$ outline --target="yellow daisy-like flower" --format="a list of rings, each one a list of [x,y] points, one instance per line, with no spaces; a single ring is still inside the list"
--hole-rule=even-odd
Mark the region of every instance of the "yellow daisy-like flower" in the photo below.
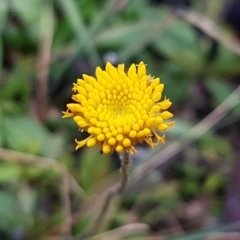
[[[132,153],[136,152],[134,145],[138,143],[146,142],[152,148],[160,142],[164,144],[164,136],[159,136],[159,131],[162,132],[174,125],[174,122],[165,122],[165,120],[173,117],[173,114],[166,110],[172,105],[171,101],[165,98],[163,101],[160,101],[164,87],[159,78],[154,78],[146,74],[146,66],[142,61],[138,65],[132,64],[127,72],[124,71],[124,63],[114,67],[108,62],[104,71],[99,67],[96,68],[96,78],[83,74],[83,79],[79,79],[74,83],[73,90],[76,93],[71,97],[76,103],[66,104],[68,108],[63,117],[72,117],[79,127],[82,132],[85,131],[89,133],[89,137],[81,141],[76,141],[77,144],[76,149],[85,145],[92,147],[100,144],[102,153],[110,153],[114,151],[120,152],[126,150]],[[152,142],[155,135],[156,142]]]

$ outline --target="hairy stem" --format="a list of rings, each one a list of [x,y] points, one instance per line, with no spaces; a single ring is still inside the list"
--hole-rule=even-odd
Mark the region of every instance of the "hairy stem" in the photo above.
[[[95,233],[99,227],[101,222],[103,221],[104,217],[106,214],[110,205],[111,201],[114,196],[118,194],[122,194],[125,190],[128,182],[128,174],[129,169],[130,157],[129,152],[125,150],[121,158],[121,169],[122,177],[120,186],[114,186],[111,188],[106,192],[106,196],[102,207],[99,215],[94,223],[92,228]]]
[[[119,189],[119,193],[123,193],[127,185],[128,179],[128,175],[129,175],[128,173],[129,169],[130,157],[129,152],[125,150],[123,153],[121,160],[121,165],[122,179],[121,184]]]

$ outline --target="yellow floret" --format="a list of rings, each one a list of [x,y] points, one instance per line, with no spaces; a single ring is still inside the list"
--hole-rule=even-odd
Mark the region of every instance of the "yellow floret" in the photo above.
[[[72,99],[76,102],[67,104],[67,111],[63,112],[63,117],[72,117],[80,129],[89,133],[89,137],[81,141],[76,141],[77,144],[76,149],[80,148],[86,145],[90,148],[98,144],[101,148],[101,152],[108,154],[114,151],[121,152],[125,150],[135,154],[136,151],[134,146],[138,143],[146,142],[149,146],[153,147],[159,143],[164,143],[164,136],[159,136],[159,132],[165,131],[170,127],[174,125],[174,122],[165,122],[165,120],[173,117],[173,114],[167,110],[173,103],[168,99],[161,100],[164,84],[160,82],[160,78],[154,78],[147,74],[146,66],[142,61],[138,65],[132,64],[126,73],[124,70],[124,63],[115,67],[108,62],[104,71],[99,67],[96,68],[96,78],[83,74],[83,79],[79,79],[73,85],[73,94]],[[157,138],[157,143],[153,143],[153,137]]]

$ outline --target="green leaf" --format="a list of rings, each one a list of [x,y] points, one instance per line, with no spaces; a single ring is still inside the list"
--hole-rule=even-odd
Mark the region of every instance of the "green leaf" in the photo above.
[[[33,154],[41,154],[42,149],[44,144],[46,140],[47,135],[45,130],[41,125],[30,118],[26,116],[21,116],[15,117],[5,116],[4,119],[4,129],[7,147],[8,147],[14,150],[28,153]]]
[[[180,65],[175,63],[176,62],[167,62],[160,67],[159,65],[153,66],[149,66],[149,72],[151,72],[151,75],[155,76],[159,76],[161,78],[165,85],[164,96],[166,93],[166,96],[170,98],[172,102],[181,102],[185,101],[188,102],[190,97],[188,93],[189,91],[189,86],[190,82],[194,80],[195,73],[187,71],[181,66]],[[177,88],[176,86],[177,83]]]
[[[224,186],[224,176],[221,175],[221,173],[213,173],[209,175],[206,180],[204,184],[203,189],[208,192],[213,193],[215,192],[220,188]]]
[[[185,68],[189,72],[193,72],[200,71],[203,66],[204,54],[205,46],[200,45],[197,37],[193,27],[189,24],[182,20],[179,20],[172,26],[167,29],[158,40],[155,45],[156,50],[161,54],[165,55],[174,62]]]
[[[105,47],[125,47],[131,45],[137,45],[137,44],[142,42],[143,41],[148,42],[151,40],[156,39],[156,37],[160,35],[160,33],[163,29],[164,26],[161,24],[162,16],[158,20],[144,21],[135,23],[131,23],[127,25],[122,24],[117,26],[115,24],[114,26],[103,31],[96,36],[96,40],[95,40],[98,45],[98,46]]]
[[[44,143],[42,151],[42,155],[51,158],[57,158],[63,151],[64,135],[60,133],[52,134],[48,133],[48,135],[45,142]]]
[[[2,30],[6,22],[6,19],[8,11],[8,6],[7,1],[1,0],[0,2],[1,6],[0,11],[0,30],[2,33]]]
[[[5,102],[8,99],[13,100],[11,99],[17,98],[19,102],[23,101],[27,101],[29,100],[30,92],[30,80],[31,80],[34,67],[34,62],[32,57],[27,57],[23,58],[20,58],[11,74],[9,78],[3,86],[1,86],[0,97],[1,100],[2,98]]]
[[[81,157],[81,165],[79,178],[81,183],[81,186],[87,190],[88,190],[101,179],[108,173],[110,166],[110,162],[109,156],[105,154],[101,155],[98,154],[99,148],[98,150],[99,146],[98,148],[90,148],[92,149],[86,148],[85,147],[83,155]]]
[[[224,138],[220,136],[217,136],[209,132],[210,133],[205,134],[199,139],[199,143],[201,150],[210,154],[214,157],[218,156],[222,158],[218,159],[218,160],[222,159],[226,163],[231,163],[231,161],[233,158],[234,149],[228,139]]]
[[[230,95],[233,91],[234,90],[227,81],[222,80],[213,78],[209,79],[206,81],[206,85],[214,98],[214,103],[217,105],[224,101],[226,98],[230,96]]]
[[[10,232],[12,232],[13,229],[17,227],[22,227],[27,228],[33,225],[33,219],[31,215],[23,211],[16,196],[13,196],[3,191],[0,191],[0,224],[1,228]]]
[[[146,5],[142,6],[138,1],[138,8],[144,9],[144,12],[140,12],[140,16],[142,13],[142,19],[136,22],[129,22],[124,24],[121,22],[116,24],[112,24],[112,26],[104,29],[95,37],[95,41],[98,46],[101,47],[111,48],[115,47],[119,49],[118,57],[120,61],[125,61],[131,57],[139,54],[139,52],[143,51],[146,46],[151,44],[161,37],[162,32],[166,30],[166,23],[169,23],[168,16],[169,11],[167,8],[155,9],[148,8]],[[136,6],[134,6],[133,10],[136,10]],[[131,8],[132,1],[129,7]]]
[[[19,179],[22,171],[21,170],[21,166],[14,164],[5,163],[1,163],[0,166],[0,182],[2,183],[4,182],[15,181]]]
[[[216,58],[215,61],[207,66],[206,67],[205,71],[216,76],[220,76],[221,78],[225,75],[231,75],[238,74],[240,73],[240,69],[239,67],[240,63],[240,59],[239,55],[236,54],[222,46],[220,46],[218,50],[218,53]]]
[[[44,1],[34,0],[22,0],[20,1],[16,0],[12,0],[11,3],[12,3],[12,7],[15,12],[20,19],[24,22],[26,27],[28,31],[28,34],[33,36],[34,38],[38,38],[39,34],[40,20],[41,13],[43,12],[43,7]]]
[[[174,127],[174,131],[171,131],[168,133],[180,137],[178,138],[182,138],[189,130],[190,129],[194,126],[192,123],[186,120],[178,118],[174,118],[175,123]]]
[[[181,195],[185,198],[191,198],[195,197],[199,194],[200,190],[200,188],[199,184],[196,180],[192,179],[191,180],[189,179],[185,179],[182,184],[181,189]]]
[[[34,213],[35,210],[36,212],[36,205],[38,198],[37,200],[38,194],[37,196],[38,191],[36,188],[30,187],[28,183],[23,182],[20,186],[18,193],[19,204],[21,205],[22,209],[24,209],[25,213],[30,213],[28,214]]]
[[[95,11],[93,15],[92,13],[92,17],[93,18],[88,19],[91,20],[90,31],[92,35],[95,35],[101,31],[102,31],[102,29],[106,27],[106,21],[113,18],[116,13],[116,5],[118,1],[118,0],[109,0],[105,2],[105,4],[101,10],[102,11],[96,11],[98,7],[95,1],[90,1],[86,0],[88,1],[82,1],[82,4],[85,10],[84,10],[83,14],[87,15],[86,14],[87,10],[89,12],[93,12],[94,9]],[[89,8],[90,6],[90,4],[92,4],[91,9]],[[85,16],[87,17],[89,18],[89,16]]]

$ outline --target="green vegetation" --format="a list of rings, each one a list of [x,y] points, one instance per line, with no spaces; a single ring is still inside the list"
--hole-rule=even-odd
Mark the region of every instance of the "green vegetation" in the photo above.
[[[234,234],[239,228],[240,213],[235,219],[227,203],[229,198],[238,199],[240,179],[238,175],[240,170],[239,157],[240,83],[240,45],[236,43],[237,34],[220,17],[225,7],[224,1],[190,1],[191,8],[182,8],[175,4],[154,4],[146,0],[121,1],[117,0],[0,0],[0,203],[0,239],[26,240],[39,239],[164,239],[185,240],[212,239],[217,236],[229,239],[227,234]],[[85,133],[79,132],[71,119],[62,119],[62,111],[66,111],[66,103],[70,102],[72,83],[84,73],[93,74],[96,66],[103,66],[107,60],[114,64],[125,63],[127,67],[132,63],[138,63],[143,60],[147,64],[149,73],[162,79],[166,87],[165,93],[173,103],[170,111],[174,113],[176,126],[166,133],[166,144],[153,150],[145,146],[139,146],[137,154],[133,156],[129,184],[124,196],[114,196],[108,209],[101,219],[101,224],[94,226],[110,189],[120,181],[119,158],[116,154],[110,155],[98,155],[98,148],[90,149],[84,148],[75,152],[74,138],[83,139]]]

